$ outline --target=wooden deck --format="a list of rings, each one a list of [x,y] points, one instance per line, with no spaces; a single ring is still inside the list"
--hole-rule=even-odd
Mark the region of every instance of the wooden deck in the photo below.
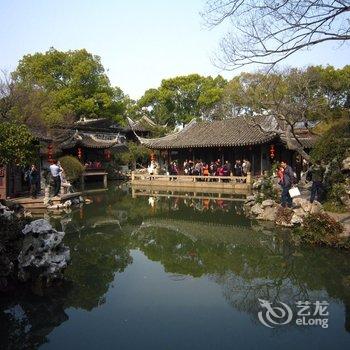
[[[25,208],[29,210],[47,210],[48,205],[45,201],[45,196],[40,196],[34,199],[30,197],[22,197],[14,198],[10,199],[10,201],[21,205]],[[52,205],[63,203],[70,199],[75,198],[89,194],[96,193],[96,192],[107,191],[104,187],[103,189],[95,189],[84,191],[70,193],[64,194],[60,196],[54,197],[50,197],[50,201],[54,204]]]
[[[185,188],[188,190],[197,190],[197,192],[202,192],[216,190],[219,192],[234,193],[245,193],[251,191],[252,179],[250,174],[241,177],[233,176],[201,176],[179,175],[175,176],[165,175],[160,175],[138,174],[132,172],[131,177],[131,183],[133,187],[159,189],[165,189],[180,190]]]
[[[106,171],[102,170],[101,171],[97,170],[93,170],[89,171],[86,171],[82,173],[81,178],[81,186],[83,191],[85,187],[85,178],[88,177],[95,176],[104,178],[103,179],[103,184],[104,188],[107,188],[107,178],[108,174]]]

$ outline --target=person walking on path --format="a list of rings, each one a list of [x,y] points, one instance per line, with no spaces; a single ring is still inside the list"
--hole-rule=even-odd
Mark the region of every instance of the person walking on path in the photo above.
[[[54,192],[53,196],[56,197],[60,192],[61,184],[61,180],[60,173],[62,172],[62,168],[57,164],[57,160],[55,160],[54,159],[53,164],[50,165],[50,169],[51,175],[53,179],[54,185]]]
[[[292,199],[289,193],[289,191],[292,187],[295,182],[294,172],[293,171],[291,167],[284,161],[282,161],[280,166],[284,169],[283,172],[283,177],[281,181],[279,182],[282,188],[281,199],[281,203],[282,207],[287,207],[287,205],[290,209],[292,206]]]
[[[37,198],[37,196],[40,192],[40,174],[36,166],[36,165],[33,164],[31,167],[29,174],[30,192],[33,199]]]
[[[312,184],[310,196],[310,203],[313,203],[315,199],[316,198],[318,202],[321,202],[323,196],[324,190],[323,181],[325,170],[319,161],[311,166],[307,172],[306,176],[306,180],[308,181],[312,181]]]

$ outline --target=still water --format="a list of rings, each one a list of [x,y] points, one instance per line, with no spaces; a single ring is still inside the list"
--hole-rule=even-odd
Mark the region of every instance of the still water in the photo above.
[[[51,220],[56,227],[66,232],[65,242],[71,249],[72,262],[66,272],[66,282],[43,293],[39,290],[0,298],[0,349],[244,349],[309,349],[350,348],[350,254],[329,249],[310,247],[296,248],[288,243],[288,232],[274,231],[242,217],[241,202],[192,198],[188,196],[176,197],[132,197],[129,189],[112,186],[107,192],[91,196],[93,203]],[[303,319],[326,319],[328,329],[318,325],[297,325],[296,320],[301,309],[295,304],[299,301],[312,303],[303,311],[310,314]],[[277,318],[271,318],[275,325],[267,320],[268,311],[259,304],[259,299],[270,301]],[[318,311],[313,303],[326,301],[329,305]],[[259,311],[268,327],[262,324],[258,317]],[[278,303],[285,302],[287,308]],[[279,318],[288,311],[285,318]]]

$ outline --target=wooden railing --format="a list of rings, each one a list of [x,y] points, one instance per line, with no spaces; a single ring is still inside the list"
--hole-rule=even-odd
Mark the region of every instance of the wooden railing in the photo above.
[[[147,173],[139,173],[131,172],[131,182],[134,183],[152,184],[159,183],[163,184],[167,183],[171,186],[175,186],[188,185],[192,183],[194,185],[201,184],[201,188],[206,186],[211,187],[219,184],[224,186],[226,185],[236,187],[250,187],[252,182],[252,178],[250,173],[247,174],[247,176],[211,176],[177,175],[151,175]]]

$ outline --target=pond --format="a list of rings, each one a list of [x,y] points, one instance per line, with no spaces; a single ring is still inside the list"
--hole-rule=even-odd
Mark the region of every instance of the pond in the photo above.
[[[255,349],[311,349],[350,348],[350,253],[318,247],[295,247],[288,242],[288,231],[277,231],[247,219],[242,214],[242,202],[187,196],[132,196],[129,188],[112,185],[107,192],[91,195],[92,203],[58,217],[51,217],[52,222],[57,228],[66,232],[65,242],[71,249],[72,262],[65,274],[67,281],[44,292],[40,289],[0,298],[0,349]]]

